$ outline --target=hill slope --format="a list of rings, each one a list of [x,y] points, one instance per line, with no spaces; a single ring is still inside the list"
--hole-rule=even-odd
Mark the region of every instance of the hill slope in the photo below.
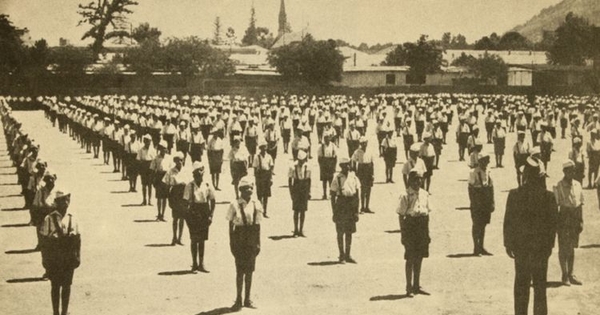
[[[542,39],[543,30],[555,30],[564,20],[566,15],[570,12],[588,19],[592,24],[600,25],[600,0],[565,0],[555,5],[544,9],[538,14],[524,24],[516,27],[512,30],[520,33],[529,39],[536,42]]]

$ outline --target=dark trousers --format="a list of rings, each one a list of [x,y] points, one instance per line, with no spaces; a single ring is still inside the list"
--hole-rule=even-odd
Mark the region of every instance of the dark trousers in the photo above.
[[[530,291],[530,285],[533,281],[534,297],[534,302],[533,315],[548,315],[547,305],[546,288],[548,264],[549,255],[542,253],[535,253],[523,252],[521,253],[515,253],[515,270],[514,299],[515,315],[526,315],[528,307]]]

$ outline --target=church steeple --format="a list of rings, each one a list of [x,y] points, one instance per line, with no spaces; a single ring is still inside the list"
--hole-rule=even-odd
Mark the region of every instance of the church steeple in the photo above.
[[[287,15],[285,9],[285,4],[284,0],[281,0],[280,6],[279,19],[279,24],[278,35],[280,36],[284,34],[285,33],[289,32],[289,25],[287,21]]]

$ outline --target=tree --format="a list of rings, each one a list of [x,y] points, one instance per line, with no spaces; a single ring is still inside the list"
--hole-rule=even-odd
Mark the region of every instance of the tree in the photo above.
[[[382,65],[389,66],[406,66],[407,54],[405,47],[405,46],[401,45],[397,45],[397,46],[394,50],[387,54],[386,58],[382,63]]]
[[[161,64],[162,57],[164,53],[163,49],[158,42],[150,41],[142,41],[138,46],[128,49],[125,55],[124,64],[128,65],[132,71],[136,72],[137,75],[144,76],[149,76],[153,73],[151,72],[161,70],[165,66]]]
[[[154,27],[150,27],[149,23],[145,22],[147,23],[142,23],[132,31],[131,37],[139,44],[141,44],[146,41],[152,41],[150,42],[160,43],[160,37],[162,33],[159,29]]]
[[[83,35],[82,40],[92,38],[94,41],[91,46],[94,58],[97,58],[103,47],[105,40],[116,37],[123,37],[130,36],[126,29],[122,27],[126,20],[126,15],[134,12],[129,8],[138,4],[138,2],[131,0],[99,0],[96,2],[91,2],[86,5],[79,4],[78,14],[80,14],[82,18],[77,25],[88,24],[92,27]],[[109,25],[111,30],[109,32]]]
[[[502,58],[496,55],[485,53],[482,57],[478,58],[471,67],[472,71],[474,72],[477,77],[487,82],[491,82],[495,81],[497,85],[498,84],[504,85],[507,81],[507,75],[508,67],[505,63]]]
[[[20,68],[23,62],[23,54],[25,50],[21,37],[26,34],[28,30],[15,27],[9,19],[9,16],[4,14],[0,14],[0,74],[6,74],[15,72]]]
[[[32,47],[28,47],[26,51],[24,63],[24,71],[26,76],[33,77],[41,76],[47,74],[47,68],[51,61],[50,56],[51,52],[45,39],[37,40]]]
[[[222,25],[220,21],[220,17],[218,15],[215,19],[215,20],[214,24],[213,22],[214,28],[212,43],[214,45],[222,45],[223,40],[222,37]]]
[[[50,58],[50,63],[54,65],[54,71],[59,74],[71,75],[76,76],[85,74],[86,67],[94,61],[94,58],[89,50],[79,48],[71,46],[65,46],[63,47],[58,47],[51,51]]]
[[[422,35],[416,43],[408,42],[398,46],[386,56],[386,59],[383,64],[390,66],[410,66],[410,73],[411,77],[415,78],[415,82],[423,83],[425,79],[426,74],[434,73],[440,70],[442,63],[442,48],[437,46],[432,41],[428,41],[426,35]]]
[[[441,44],[444,49],[446,49],[450,48],[450,44],[451,44],[452,37],[450,32],[447,32],[442,35]]]
[[[275,38],[268,28],[264,27],[258,27],[257,30],[258,40],[257,45],[261,46],[261,47],[269,49],[273,44],[275,40]]]
[[[232,27],[228,27],[226,34],[227,40],[227,44],[231,46],[234,45],[237,38],[235,32],[235,31]]]
[[[496,49],[501,50],[530,50],[533,46],[531,42],[524,36],[517,32],[506,32],[501,38]]]
[[[158,63],[164,64],[165,70],[175,74],[180,74],[185,77],[190,77],[196,75],[200,75],[206,77],[221,77],[233,73],[235,69],[231,61],[226,54],[219,50],[211,47],[207,40],[201,40],[195,36],[181,39],[177,38],[170,39],[164,47],[163,53],[159,55],[162,60]]]
[[[465,35],[459,34],[453,37],[450,43],[450,48],[453,49],[466,49],[470,48],[470,45],[467,43]]]
[[[594,57],[600,50],[597,43],[594,40],[595,34],[594,30],[596,29],[587,19],[577,16],[570,12],[566,17],[564,22],[555,30],[555,41],[553,45],[550,49],[547,54],[550,63],[564,65],[583,65],[586,59]]]
[[[477,58],[473,57],[473,56],[463,53],[451,63],[451,66],[463,67],[472,68],[477,60]]]
[[[279,73],[286,79],[291,80],[298,80],[317,85],[325,85],[332,81],[340,81],[344,62],[344,56],[340,53],[334,40],[324,41],[317,41],[308,33],[302,41],[293,43],[279,47],[270,51],[268,58],[269,63],[276,68]]]
[[[475,50],[498,50],[498,46],[500,42],[501,38],[494,32],[489,36],[485,36],[475,42],[474,47]]]
[[[251,12],[250,23],[247,29],[246,29],[244,37],[242,39],[242,44],[247,46],[252,45],[256,45],[258,41],[258,34],[256,24],[255,11],[254,4],[251,8]]]

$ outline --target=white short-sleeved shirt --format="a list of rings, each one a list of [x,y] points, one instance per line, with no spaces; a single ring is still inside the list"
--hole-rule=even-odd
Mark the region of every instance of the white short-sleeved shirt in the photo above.
[[[288,178],[295,179],[299,179],[299,180],[311,178],[311,172],[306,162],[302,166],[298,165],[291,166],[288,172]]]
[[[146,148],[142,146],[137,153],[137,160],[142,161],[153,161],[157,154],[157,152],[155,148],[151,146],[147,149]]]
[[[414,169],[416,169],[420,174],[424,174],[426,171],[426,166],[424,162],[421,158],[417,157],[416,161],[409,158],[409,159],[403,166],[402,170],[402,174],[407,175],[409,175],[410,171]]]
[[[237,149],[232,148],[229,153],[228,157],[230,161],[237,162],[241,162],[248,161],[249,155],[249,154],[245,146],[241,146]]]
[[[190,181],[186,186],[184,192],[183,199],[191,203],[206,203],[210,200],[215,200],[215,193],[214,189],[210,183],[202,181],[200,185],[196,185],[196,181]]]
[[[347,197],[355,195],[361,188],[360,181],[354,172],[348,172],[347,176],[340,172],[335,175],[330,187],[330,191]]]
[[[244,221],[241,215],[245,216],[247,224],[250,225],[253,223],[260,224],[262,216],[263,210],[261,203],[253,198],[251,198],[248,203],[243,198],[239,198],[237,201],[230,203],[226,218],[228,222],[232,222],[234,226],[244,226]]]
[[[63,217],[58,211],[54,211],[45,217],[44,222],[40,229],[40,235],[46,237],[58,238],[59,234],[56,226],[54,222],[56,221],[58,224],[60,229],[62,229],[62,235],[80,235],[80,229],[77,221],[72,215],[68,213]],[[71,226],[69,230],[69,222]]]
[[[268,171],[272,169],[274,165],[273,159],[272,159],[271,155],[267,154],[263,155],[259,154],[254,158],[253,163],[253,167],[254,169],[258,169]]]
[[[150,165],[150,169],[159,172],[166,172],[172,168],[173,166],[173,161],[171,156],[167,154],[165,154],[165,156],[161,158],[157,156],[155,159],[153,159]]]
[[[365,152],[362,148],[358,148],[352,155],[352,159],[351,157],[352,162],[356,163],[357,164],[363,163],[364,164],[373,163],[373,155],[369,152]]]
[[[318,156],[321,157],[336,157],[337,155],[337,149],[336,145],[332,142],[330,142],[328,146],[324,143],[321,145],[318,151]]]
[[[412,188],[408,188],[406,192],[405,192],[400,195],[399,202],[398,206],[396,210],[397,214],[401,216],[426,216],[432,211],[429,199],[430,195],[426,190],[420,188],[417,190],[413,190]]]
[[[558,206],[567,207],[573,208],[578,207],[584,204],[584,200],[582,187],[580,183],[576,180],[572,180],[571,184],[570,184],[564,180],[560,180],[553,189]]]
[[[223,150],[223,142],[220,137],[212,136],[208,143],[208,150],[212,151],[216,151]]]
[[[164,176],[162,180],[162,182],[170,186],[172,186],[184,184],[188,183],[188,179],[184,172],[182,172],[175,167],[172,167]]]

